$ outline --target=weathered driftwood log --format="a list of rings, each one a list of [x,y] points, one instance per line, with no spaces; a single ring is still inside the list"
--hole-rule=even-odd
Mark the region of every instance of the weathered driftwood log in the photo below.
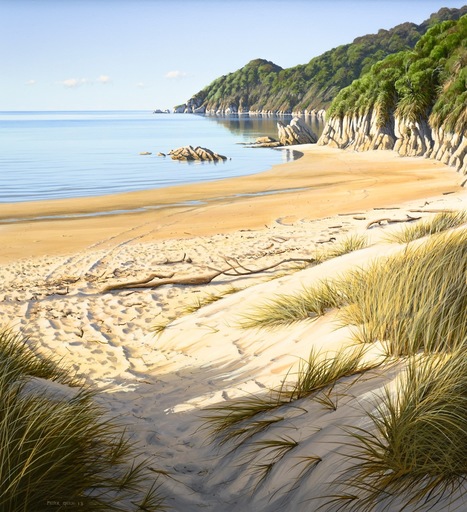
[[[399,223],[408,222],[412,222],[421,219],[421,217],[412,217],[408,215],[407,214],[407,218],[403,219],[395,219],[387,218],[387,217],[374,220],[367,224],[366,228],[369,229],[377,225],[381,225],[382,222],[387,222],[388,224]]]
[[[186,276],[176,277],[174,273],[167,275],[163,275],[154,273],[141,280],[111,284],[102,289],[102,293],[121,290],[136,289],[154,289],[166,285],[200,285],[209,284],[212,280],[221,275],[228,276],[235,276],[239,277],[257,274],[273,269],[283,264],[292,262],[313,263],[317,260],[310,258],[289,258],[268,266],[257,269],[250,269],[241,264],[235,259],[231,258],[230,262],[226,258],[227,268],[223,269],[218,269],[207,267],[212,272],[194,276]]]

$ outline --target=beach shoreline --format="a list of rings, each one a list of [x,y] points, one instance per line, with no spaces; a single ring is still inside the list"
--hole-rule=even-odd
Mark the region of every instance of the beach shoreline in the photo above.
[[[109,415],[118,420],[160,473],[159,483],[172,511],[191,512],[200,509],[231,512],[242,510],[282,511],[284,495],[296,511],[311,497],[321,504],[343,460],[338,454],[346,439],[342,437],[342,424],[362,421],[361,403],[371,404],[373,393],[396,377],[396,369],[371,372],[366,379],[357,378],[350,394],[346,384],[336,412],[324,411],[317,401],[282,407],[282,421],[235,450],[213,443],[203,419],[207,406],[228,405],[238,397],[264,396],[268,389],[278,389],[286,377],[293,377],[300,362],[309,359],[310,351],[327,352],[353,346],[352,329],[339,324],[332,312],[324,317],[267,330],[241,327],[246,314],[275,297],[299,293],[304,287],[401,250],[403,246],[386,241],[387,233],[440,212],[467,210],[467,191],[460,186],[463,177],[450,168],[424,158],[401,158],[393,152],[358,153],[314,147],[304,150],[304,158],[259,175],[177,190],[176,201],[195,197],[206,203],[128,214],[0,224],[0,299],[0,323],[29,340],[41,354],[61,361],[87,383],[99,390],[95,399]],[[256,487],[255,462],[250,455],[258,452],[257,438],[268,440],[270,435],[298,440],[291,459],[279,465],[265,485]],[[364,237],[367,247],[319,263],[319,255],[330,253],[349,237]],[[160,279],[190,279],[228,268],[236,270],[204,284],[153,286]],[[154,199],[152,190],[133,197],[107,197],[101,207],[141,206],[143,200]],[[305,459],[313,453],[324,460],[303,482],[297,472],[297,456]],[[75,210],[75,200],[50,207],[52,212],[63,214]],[[38,215],[33,205],[22,205],[10,215]],[[219,187],[229,187],[226,199],[219,199]],[[98,199],[80,201],[84,209]],[[445,502],[432,510],[442,512]],[[289,485],[291,494],[280,495]],[[296,192],[273,193],[288,188]],[[174,202],[175,195],[164,199]]]
[[[138,231],[138,239],[150,241],[191,236],[203,236],[243,229],[256,229],[285,218],[289,221],[302,218],[313,219],[375,207],[393,205],[404,201],[459,191],[462,177],[452,169],[438,162],[420,157],[401,157],[393,151],[359,153],[312,145],[298,146],[304,157],[294,161],[274,166],[271,170],[247,176],[202,183],[114,195],[61,200],[0,204],[0,264],[19,258],[71,253],[82,250],[105,239],[116,237],[127,231]]]

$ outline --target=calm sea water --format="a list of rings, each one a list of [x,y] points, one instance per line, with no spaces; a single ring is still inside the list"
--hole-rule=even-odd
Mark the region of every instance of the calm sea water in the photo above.
[[[117,111],[107,112],[90,111],[86,112],[0,112],[0,203],[100,195],[162,187],[250,174],[266,170],[273,165],[293,159],[296,155],[290,150],[247,148],[242,143],[253,142],[258,136],[267,135],[276,136],[276,118],[223,118],[176,114],[155,114],[137,111]],[[224,163],[188,163],[157,156],[158,152],[167,153],[172,149],[189,144],[206,147],[230,158]],[[139,152],[152,152],[151,156],[141,156]]]

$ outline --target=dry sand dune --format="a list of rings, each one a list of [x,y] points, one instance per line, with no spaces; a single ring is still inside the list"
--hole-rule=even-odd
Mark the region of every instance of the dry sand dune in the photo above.
[[[137,441],[171,477],[163,480],[169,506],[180,512],[200,510],[231,511],[316,510],[346,460],[342,455],[342,425],[362,422],[361,408],[372,407],[372,392],[394,379],[398,368],[383,373],[377,370],[348,389],[349,379],[337,390],[342,393],[337,411],[329,411],[315,403],[303,402],[280,409],[284,420],[254,440],[286,436],[298,444],[261,484],[261,451],[255,453],[253,443],[247,443],[235,451],[210,443],[208,431],[203,427],[203,407],[240,397],[264,393],[268,387],[277,387],[302,358],[306,359],[313,347],[330,352],[351,342],[347,328],[339,328],[332,315],[271,331],[241,328],[243,315],[279,293],[291,293],[325,276],[334,276],[352,266],[365,264],[380,255],[399,250],[397,245],[381,242],[381,235],[411,217],[429,217],[434,211],[467,208],[467,194],[459,186],[462,177],[443,165],[422,158],[401,159],[392,152],[357,154],[313,146],[297,161],[254,176],[210,184],[96,199],[63,201],[46,204],[19,204],[0,207],[0,276],[0,322],[31,337],[45,353],[57,355],[102,390],[99,400],[124,423]],[[370,247],[299,271],[293,262],[259,274],[235,277],[220,276],[207,285],[177,286],[104,292],[106,286],[143,279],[151,274],[186,276],[199,275],[211,268],[224,268],[231,257],[248,268],[261,268],[289,258],[314,258],[318,252],[332,249],[338,242],[354,232],[367,236]],[[181,202],[198,199],[201,203],[119,215],[66,219],[31,220],[36,217],[138,208],[145,205]],[[306,471],[302,470],[313,456],[323,460]],[[200,307],[210,297],[224,295],[219,301]],[[261,192],[295,190],[263,196]],[[167,325],[158,335],[153,327]],[[445,502],[432,510],[444,511]],[[5,222],[12,218],[24,219],[16,222]]]

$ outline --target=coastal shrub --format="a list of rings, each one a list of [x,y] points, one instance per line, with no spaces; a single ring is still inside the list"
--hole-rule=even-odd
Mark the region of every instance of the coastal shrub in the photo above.
[[[462,346],[446,354],[426,355],[410,359],[395,388],[386,387],[382,393],[377,396],[375,409],[366,413],[370,420],[370,427],[346,429],[350,436],[350,444],[353,448],[350,458],[351,467],[344,472],[341,479],[347,491],[331,500],[341,504],[340,510],[371,511],[376,507],[380,510],[406,510],[426,510],[435,505],[442,499],[453,504],[451,510],[461,510],[465,503],[461,497],[466,492],[467,460],[467,353]]]
[[[7,512],[27,511],[72,510],[80,509],[90,511],[153,511],[162,509],[162,502],[152,476],[147,468],[149,462],[139,455],[121,428],[115,423],[105,418],[105,412],[95,404],[95,392],[83,387],[64,388],[63,393],[55,392],[30,380],[35,377],[77,384],[74,378],[67,376],[67,370],[50,360],[36,356],[29,350],[23,339],[5,330],[0,337],[0,510]]]

